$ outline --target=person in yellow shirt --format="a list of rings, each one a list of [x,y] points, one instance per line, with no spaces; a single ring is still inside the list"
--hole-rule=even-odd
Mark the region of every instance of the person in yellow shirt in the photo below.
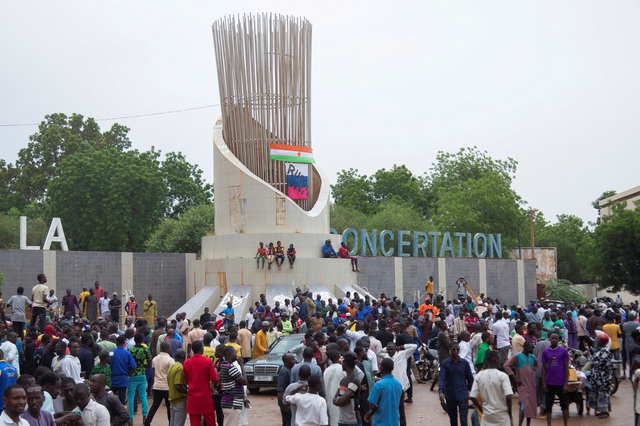
[[[434,291],[434,281],[432,276],[430,276],[428,281],[427,282],[425,287],[427,296],[431,299],[433,299]]]
[[[84,304],[84,298],[90,294],[87,288],[83,288],[82,294],[81,292],[79,296],[80,302],[80,306],[82,306],[82,317],[86,317],[86,308]]]
[[[238,342],[238,332],[234,330],[233,330],[229,333],[229,337],[228,339],[225,343],[226,346],[231,346],[235,348],[236,350],[237,356],[238,358],[242,358],[242,350],[241,346]]]
[[[606,333],[609,337],[611,343],[610,350],[613,359],[617,360],[621,360],[621,353],[619,337],[620,337],[622,333],[620,327],[615,321],[615,312],[610,311],[605,314],[606,324],[602,326],[602,331]],[[616,365],[614,369],[614,373],[616,377],[620,377],[620,368]]]
[[[152,299],[152,295],[150,293],[148,296],[148,300],[145,300],[143,306],[143,316],[147,323],[151,327],[155,327],[155,318],[157,318],[157,302]]]
[[[252,354],[252,358],[256,358],[262,356],[268,349],[268,343],[267,334],[269,330],[270,325],[270,321],[262,321],[262,329],[256,334],[255,339],[254,346]]]
[[[213,335],[210,333],[206,333],[203,337],[203,356],[211,359],[214,364],[216,363],[215,349],[211,344],[214,339]]]

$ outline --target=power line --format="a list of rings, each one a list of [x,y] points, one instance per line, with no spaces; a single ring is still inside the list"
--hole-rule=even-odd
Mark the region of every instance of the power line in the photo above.
[[[143,114],[132,115],[122,116],[107,118],[102,118],[94,119],[96,122],[101,121],[109,121],[125,119],[138,118],[170,114],[180,113],[203,109],[211,108],[216,106],[220,106],[220,104],[212,104],[208,105],[181,109],[158,112]],[[17,124],[0,124],[0,127],[18,127],[37,126],[41,123],[19,123]]]

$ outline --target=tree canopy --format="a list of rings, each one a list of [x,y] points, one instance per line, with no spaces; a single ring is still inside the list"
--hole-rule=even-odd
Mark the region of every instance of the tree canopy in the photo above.
[[[164,218],[160,224],[145,244],[147,251],[154,252],[175,252],[196,253],[201,251],[201,238],[212,233],[214,228],[214,217],[213,206],[210,204],[202,204],[190,208],[180,216],[176,218]]]
[[[579,283],[588,282],[588,255],[581,249],[584,247],[591,247],[592,233],[580,218],[572,215],[561,215],[557,217],[558,220],[556,224],[541,223],[536,223],[536,244],[541,247],[557,247],[557,270],[558,276],[572,282]]]
[[[613,214],[609,216],[604,216],[594,232],[594,247],[596,255],[592,257],[595,278],[601,287],[608,288],[614,292],[625,290],[636,295],[640,294],[640,203],[636,203],[635,210],[627,209],[625,203],[619,203],[613,206]]]
[[[440,152],[428,173],[418,177],[404,166],[395,165],[390,170],[380,169],[371,176],[361,175],[355,169],[339,172],[336,185],[332,186],[335,205],[361,214],[368,218],[365,222],[370,229],[386,229],[441,230],[451,232],[462,232],[503,233],[503,245],[516,246],[518,223],[523,213],[521,207],[522,201],[511,187],[517,164],[514,159],[494,160],[487,154],[474,147],[461,149],[455,154]],[[340,219],[331,219],[332,227],[343,231],[343,214]]]
[[[103,132],[94,119],[77,115],[53,114],[45,117],[35,134],[31,135],[27,147],[20,150],[15,165],[0,159],[0,213],[7,213],[13,216],[26,215],[33,219],[38,218],[48,223],[52,217],[61,217],[70,250],[143,251],[145,243],[164,218],[178,218],[194,206],[212,204],[212,187],[202,179],[202,172],[196,165],[190,164],[181,152],[168,152],[162,160],[162,153],[153,149],[143,152],[132,150],[127,127],[117,124]],[[0,220],[0,233],[9,226],[16,226],[14,233],[18,239],[18,226],[7,218],[4,229]],[[13,246],[13,239],[7,244]]]

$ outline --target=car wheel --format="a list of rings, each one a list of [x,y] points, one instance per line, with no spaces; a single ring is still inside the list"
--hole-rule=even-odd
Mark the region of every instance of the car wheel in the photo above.
[[[252,394],[258,394],[260,390],[260,388],[258,387],[248,387],[249,392]]]

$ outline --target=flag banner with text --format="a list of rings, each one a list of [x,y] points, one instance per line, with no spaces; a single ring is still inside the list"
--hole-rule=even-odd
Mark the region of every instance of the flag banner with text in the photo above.
[[[290,198],[294,200],[308,200],[308,182],[309,164],[300,164],[286,163],[286,173],[287,195]]]

